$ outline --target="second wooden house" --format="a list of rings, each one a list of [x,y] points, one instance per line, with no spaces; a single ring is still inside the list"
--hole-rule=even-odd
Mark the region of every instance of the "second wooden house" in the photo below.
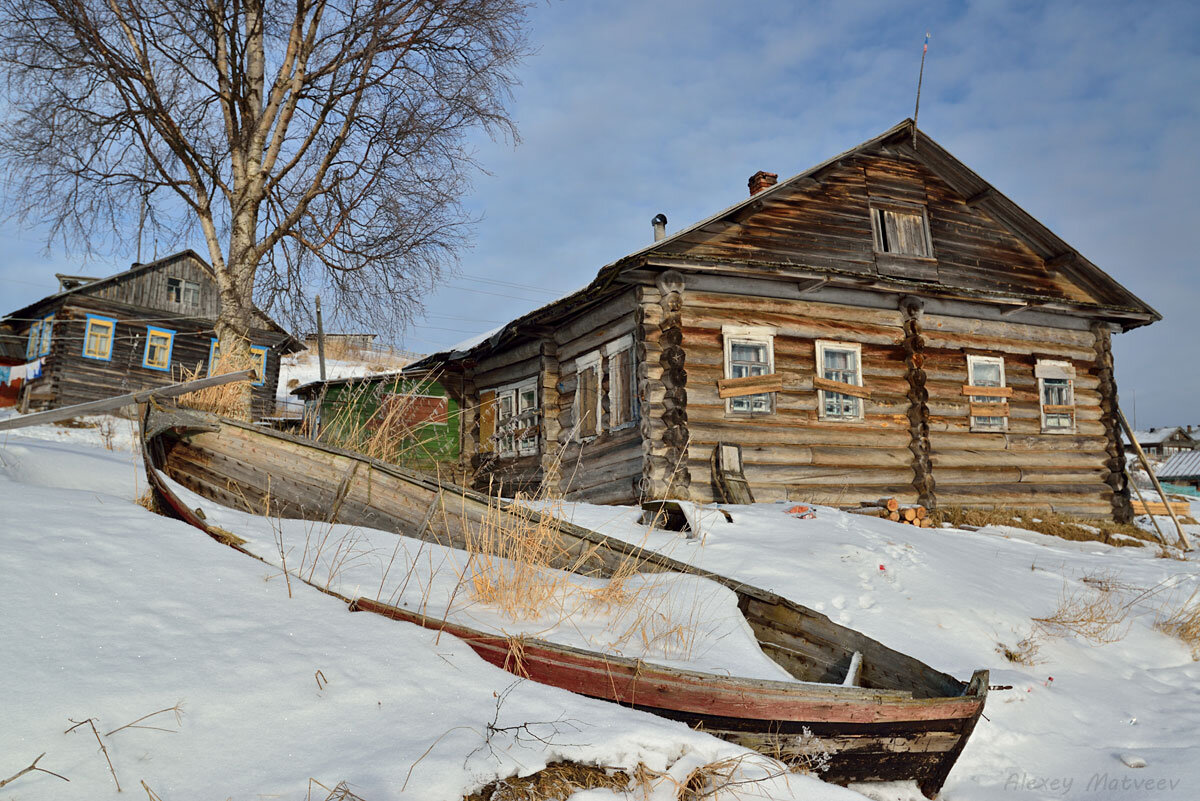
[[[17,366],[24,377],[19,394],[13,393],[10,400],[24,411],[71,405],[183,380],[185,374],[208,374],[219,353],[214,327],[220,302],[211,267],[190,249],[146,264],[135,264],[128,270],[102,279],[59,275],[59,291],[0,318],[0,329],[8,333],[0,341],[19,344],[25,361]],[[302,344],[266,315],[256,309],[251,351],[257,358],[259,374],[252,391],[253,413],[259,417],[274,412],[280,355],[304,349]]]
[[[713,467],[741,468],[757,501],[791,498],[841,504],[893,495],[923,505],[1022,506],[1129,519],[1130,512],[1117,419],[1111,336],[1159,320],[1161,316],[906,120],[870,141],[780,183],[768,172],[751,177],[749,197],[668,237],[660,214],[654,243],[601,269],[589,287],[511,322],[483,341],[427,358],[420,366],[453,375],[462,387],[464,461],[476,471],[476,486],[499,483],[507,492],[540,489],[572,499],[622,503],[652,498],[722,499]]]

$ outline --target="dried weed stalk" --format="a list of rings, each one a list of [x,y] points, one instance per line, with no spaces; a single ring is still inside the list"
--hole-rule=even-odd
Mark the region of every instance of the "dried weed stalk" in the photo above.
[[[1178,638],[1191,648],[1193,659],[1200,662],[1200,590],[1196,590],[1182,604],[1166,604],[1159,610],[1154,626],[1165,633]]]

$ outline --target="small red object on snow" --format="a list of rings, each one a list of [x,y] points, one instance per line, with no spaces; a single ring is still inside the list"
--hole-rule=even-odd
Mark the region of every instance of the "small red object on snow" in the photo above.
[[[815,512],[811,507],[804,505],[796,505],[786,510],[787,514],[792,515],[800,519],[810,519],[815,518]]]
[[[881,571],[885,571],[885,566],[882,564],[879,565],[879,570]]]

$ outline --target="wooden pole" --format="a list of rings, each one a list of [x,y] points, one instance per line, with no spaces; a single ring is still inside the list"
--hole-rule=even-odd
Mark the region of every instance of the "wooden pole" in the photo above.
[[[320,379],[323,383],[326,379],[325,352],[325,345],[321,307],[320,297],[318,294],[315,299],[315,310],[317,330],[317,342],[319,361]]]
[[[1144,509],[1149,513],[1149,507],[1144,498],[1140,490],[1126,466],[1124,470],[1127,480],[1134,489],[1140,502],[1142,503]],[[1156,519],[1155,515],[1149,514],[1157,534],[1160,544],[1167,545],[1164,535]]]
[[[256,373],[254,369],[243,370],[165,386],[41,412],[17,418],[0,420],[0,431],[8,430],[49,423],[95,413],[113,411],[122,407],[146,402],[152,399],[173,397],[209,387],[223,385],[234,381],[252,379]]]
[[[1116,412],[1119,420],[1126,433],[1129,437],[1142,464],[1163,501],[1175,525],[1183,550],[1190,551],[1191,545],[1168,499],[1147,459],[1122,411],[1117,407]],[[1153,519],[1154,515],[1147,506],[1146,510]]]

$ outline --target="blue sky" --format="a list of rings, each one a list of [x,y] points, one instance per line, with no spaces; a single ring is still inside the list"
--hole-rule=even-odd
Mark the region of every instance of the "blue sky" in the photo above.
[[[478,156],[490,174],[478,176],[468,206],[480,219],[473,248],[462,254],[461,273],[427,299],[428,317],[406,334],[405,348],[432,351],[492,327],[587,282],[600,267],[648,243],[653,215],[665,212],[672,232],[742,198],[750,174],[762,168],[787,177],[875,135],[911,115],[924,31],[932,32],[919,121],[923,130],[1164,315],[1164,322],[1116,338],[1117,370],[1124,408],[1141,426],[1200,422],[1200,285],[1194,236],[1200,225],[1200,10],[1192,3],[800,2],[637,2],[542,2],[532,9],[531,42],[539,51],[526,62],[512,109],[521,129],[522,144],[478,142]],[[0,262],[0,307],[7,311],[53,290],[55,271],[100,273],[126,267],[135,254],[85,267],[57,246],[44,256],[40,236],[0,227],[6,259]]]

